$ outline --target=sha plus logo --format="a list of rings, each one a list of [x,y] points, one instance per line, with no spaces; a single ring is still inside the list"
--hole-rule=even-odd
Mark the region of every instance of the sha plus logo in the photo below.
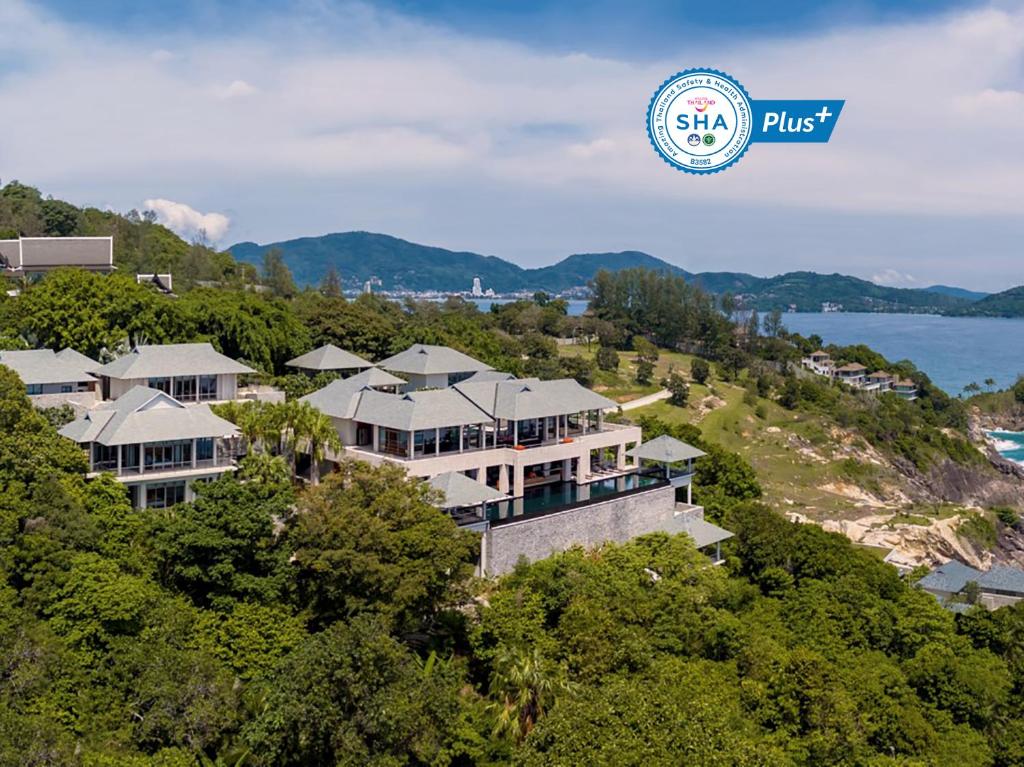
[[[651,144],[664,161],[678,170],[695,174],[707,174],[721,171],[737,162],[753,142],[792,143],[827,143],[845,102],[841,100],[752,100],[740,82],[723,72],[711,69],[688,69],[671,76],[655,92],[647,111],[647,131]]]

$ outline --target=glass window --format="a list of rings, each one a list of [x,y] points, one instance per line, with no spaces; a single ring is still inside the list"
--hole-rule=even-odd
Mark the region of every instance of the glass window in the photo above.
[[[122,445],[122,471],[129,469],[138,469],[139,463],[140,452],[138,444]]]
[[[459,452],[460,448],[460,431],[459,427],[449,427],[440,429],[440,438],[439,449],[441,453]]]
[[[28,384],[26,388],[27,388],[27,395],[37,395],[42,394],[43,388],[41,384]]]
[[[174,398],[185,401],[196,399],[197,386],[196,377],[174,378]]]
[[[154,470],[177,468],[191,465],[192,445],[190,441],[185,442],[167,442],[145,444],[145,471]]]
[[[464,433],[463,440],[465,449],[477,449],[482,447],[481,439],[482,435],[482,431],[479,425],[471,425],[463,427]]]
[[[214,443],[213,438],[201,438],[196,441],[196,458],[200,461],[212,461],[214,457],[213,451]]]
[[[437,433],[434,429],[415,431],[414,456],[428,455],[432,455],[436,453],[437,439]]]
[[[199,396],[200,400],[214,400],[218,399],[217,379],[217,375],[201,375],[199,378]]]
[[[379,450],[384,453],[402,456],[404,457],[408,455],[408,432],[380,427],[378,436],[379,442]]]
[[[185,491],[186,483],[182,481],[180,482],[152,485],[147,485],[146,490],[146,506],[152,508],[166,508],[185,501]]]
[[[117,464],[117,446],[105,446],[99,443],[93,443],[92,458],[94,471],[99,471],[116,470]]]
[[[171,379],[168,377],[153,377],[148,379],[148,385],[149,387],[163,392],[169,394],[171,393]]]

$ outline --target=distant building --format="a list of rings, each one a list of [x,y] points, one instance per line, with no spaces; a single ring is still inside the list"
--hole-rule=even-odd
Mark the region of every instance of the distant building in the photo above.
[[[173,292],[173,283],[172,274],[168,273],[162,274],[136,274],[137,284],[145,284],[152,285],[155,289],[164,294],[171,295]]]
[[[0,364],[16,372],[25,385],[27,394],[34,405],[41,408],[70,405],[78,411],[94,406],[99,400],[99,380],[93,373],[100,367],[98,363],[71,349],[65,349],[58,353],[48,349],[19,351],[0,351]]]
[[[474,297],[481,297],[484,295],[480,278],[475,276],[473,279],[471,294]]]
[[[18,277],[45,273],[65,267],[74,267],[96,272],[108,273],[113,271],[113,237],[23,237],[16,239],[0,240],[0,273]]]
[[[931,594],[949,607],[956,608],[967,603],[965,601],[968,583],[977,583],[977,603],[991,610],[1001,607],[1015,604],[1024,598],[1024,570],[1006,565],[996,565],[986,572],[973,568],[954,560],[950,560],[934,569],[916,583],[917,587]]]
[[[839,312],[843,311],[843,305],[838,303],[828,302],[821,302],[821,312],[826,313]]]
[[[918,392],[916,384],[912,381],[908,379],[901,379],[893,382],[892,389],[898,396],[904,399],[912,401],[916,399]]]
[[[820,375],[831,377],[834,369],[834,363],[831,359],[829,353],[822,350],[818,350],[802,360],[801,364],[805,367]]]
[[[865,366],[858,363],[849,363],[835,369],[834,376],[836,380],[857,387],[863,387],[866,379],[867,369]]]

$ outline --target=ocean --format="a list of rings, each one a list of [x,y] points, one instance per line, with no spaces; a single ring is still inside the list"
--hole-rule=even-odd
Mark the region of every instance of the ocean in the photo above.
[[[996,450],[1004,457],[1018,463],[1024,464],[1024,432],[991,431],[987,434],[993,440]]]
[[[865,344],[893,361],[909,359],[937,385],[949,394],[955,396],[963,392],[964,387],[973,382],[985,388],[985,379],[993,379],[995,388],[1008,388],[1024,370],[1024,319],[943,317],[936,315],[838,312],[834,313],[788,313],[783,315],[783,324],[788,329],[806,336],[817,333],[827,343],[843,345]],[[575,316],[582,314],[588,303],[582,300],[569,301],[568,314]],[[473,299],[486,312],[492,303],[507,303],[502,299]]]

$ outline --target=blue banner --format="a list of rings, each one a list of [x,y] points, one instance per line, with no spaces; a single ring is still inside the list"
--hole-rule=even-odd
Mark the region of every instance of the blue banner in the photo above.
[[[753,120],[751,142],[772,143],[824,143],[828,142],[846,100],[783,100],[751,100]]]

